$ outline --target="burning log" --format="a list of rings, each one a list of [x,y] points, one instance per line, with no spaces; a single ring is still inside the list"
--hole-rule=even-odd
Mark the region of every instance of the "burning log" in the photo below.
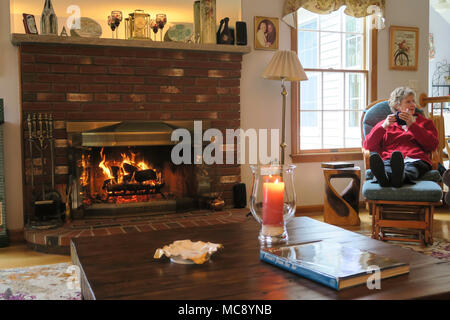
[[[120,168],[121,167],[115,166],[111,166],[111,170],[114,177],[115,181],[117,181]]]
[[[130,174],[131,175],[135,172],[140,170],[136,167],[127,163],[123,163],[123,167],[126,173]]]
[[[135,179],[136,181],[141,183],[145,181],[152,180],[156,180],[157,178],[156,171],[152,170],[154,169],[149,169],[147,170],[143,170],[135,172]]]
[[[107,191],[116,194],[127,193],[136,194],[143,191],[146,192],[152,192],[152,193],[160,189],[164,186],[164,183],[156,185],[145,185],[137,183],[132,183],[134,184],[125,184],[107,185],[106,188]]]
[[[106,189],[109,184],[111,184],[111,179],[108,179],[104,181],[103,184],[102,188],[103,190]]]

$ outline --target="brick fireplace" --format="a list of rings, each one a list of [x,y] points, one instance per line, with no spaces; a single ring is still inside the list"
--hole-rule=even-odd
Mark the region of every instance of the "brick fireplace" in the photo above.
[[[67,187],[73,174],[71,166],[68,123],[105,122],[158,122],[207,120],[211,127],[221,130],[225,137],[225,129],[235,129],[240,127],[240,85],[242,52],[220,52],[209,50],[193,50],[139,47],[128,47],[108,45],[89,45],[69,43],[35,43],[19,40],[21,76],[23,128],[24,207],[26,216],[30,214],[32,201],[30,186],[31,173],[30,162],[39,163],[39,159],[30,159],[30,153],[27,147],[27,133],[26,118],[29,113],[52,114],[54,119],[55,155],[55,178],[57,187],[65,201]],[[228,165],[208,165],[208,174],[211,180],[211,191],[221,192],[227,206],[233,206],[232,188],[235,183],[240,181],[240,164]],[[48,183],[50,179],[50,172],[44,168],[44,180]]]

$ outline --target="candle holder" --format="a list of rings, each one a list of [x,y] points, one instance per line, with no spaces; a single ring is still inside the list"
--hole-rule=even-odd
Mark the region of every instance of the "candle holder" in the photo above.
[[[253,176],[253,183],[249,206],[254,217],[261,225],[261,229],[258,237],[262,245],[268,245],[280,243],[286,243],[288,239],[288,235],[286,227],[286,223],[294,216],[296,208],[296,197],[294,185],[294,173],[295,165],[251,165]]]

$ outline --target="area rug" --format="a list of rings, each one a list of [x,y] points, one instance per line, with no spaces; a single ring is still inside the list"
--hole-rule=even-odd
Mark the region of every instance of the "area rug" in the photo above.
[[[389,241],[390,244],[397,245],[410,250],[430,256],[435,258],[440,259],[446,262],[450,262],[450,242],[445,239],[436,238],[434,237],[432,245],[424,246],[426,245],[416,243],[412,243],[395,241]],[[371,233],[366,231],[362,231],[360,232],[356,232],[362,235],[369,237],[371,237]]]
[[[79,273],[74,265],[67,263],[61,263],[57,264],[36,266],[25,268],[17,268],[0,270],[0,300],[81,300],[81,292],[79,284]]]

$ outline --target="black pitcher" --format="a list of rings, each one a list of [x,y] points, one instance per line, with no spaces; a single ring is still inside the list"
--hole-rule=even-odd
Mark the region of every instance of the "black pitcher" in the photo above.
[[[234,38],[230,29],[228,25],[229,23],[229,18],[227,17],[220,21],[220,26],[219,26],[217,43],[220,44],[234,44]]]

